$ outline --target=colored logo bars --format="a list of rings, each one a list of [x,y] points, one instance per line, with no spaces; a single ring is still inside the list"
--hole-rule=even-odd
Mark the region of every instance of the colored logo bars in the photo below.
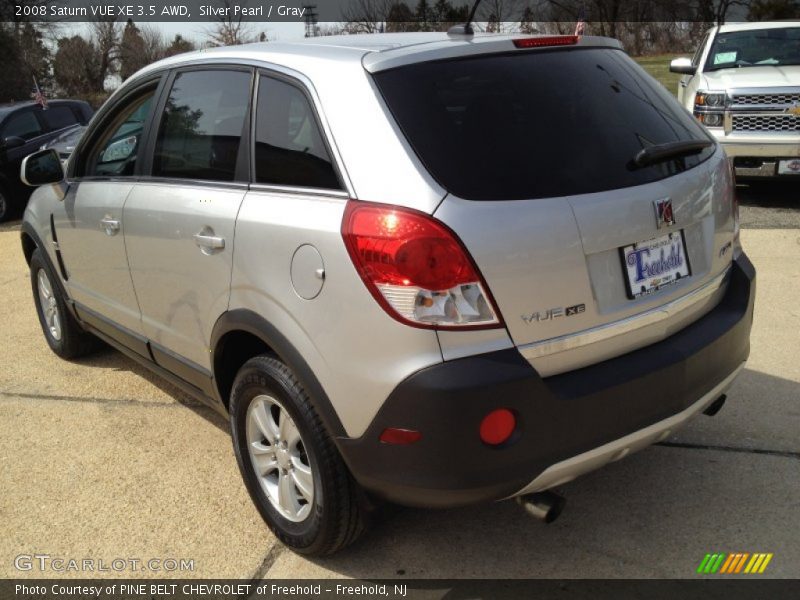
[[[773,557],[773,553],[732,553],[728,554],[724,553],[710,553],[705,555],[697,570],[697,574],[756,574],[764,573],[769,563]]]

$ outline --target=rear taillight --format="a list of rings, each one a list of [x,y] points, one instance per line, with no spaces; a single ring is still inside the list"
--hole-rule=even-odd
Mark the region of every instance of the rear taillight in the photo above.
[[[489,328],[502,326],[501,318],[476,267],[455,234],[440,222],[426,214],[400,207],[360,202],[350,200],[345,210],[342,226],[342,234],[352,260],[366,286],[383,308],[395,319],[413,326],[442,329]]]

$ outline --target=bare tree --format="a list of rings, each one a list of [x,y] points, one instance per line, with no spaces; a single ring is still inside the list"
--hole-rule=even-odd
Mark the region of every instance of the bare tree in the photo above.
[[[349,33],[375,33],[384,31],[386,23],[394,5],[399,2],[391,0],[350,0],[350,2],[342,11],[342,19],[345,23],[345,30]]]
[[[233,16],[233,7],[237,4],[241,6],[246,5],[247,2],[241,3],[231,0],[217,0],[217,4],[226,9],[223,16],[219,17],[218,21],[214,27],[206,31],[206,35],[208,39],[208,44],[212,46],[227,46],[243,44],[253,42],[258,39],[254,34],[249,23],[243,20],[241,13],[237,16]]]
[[[478,11],[478,19],[487,23],[486,28],[487,32],[501,32],[510,31],[517,28],[517,24],[521,18],[522,12],[517,3],[512,0],[484,0],[480,5]]]
[[[106,78],[114,74],[118,71],[119,35],[119,23],[114,20],[95,21],[91,24],[93,36],[92,35],[97,54],[98,64],[97,79],[94,86],[97,91],[103,91]]]

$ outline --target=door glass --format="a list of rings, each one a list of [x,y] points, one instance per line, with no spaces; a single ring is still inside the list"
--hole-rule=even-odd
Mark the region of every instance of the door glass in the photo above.
[[[153,176],[223,181],[234,181],[241,136],[249,103],[251,74],[247,72],[213,70],[184,72],[177,75],[165,107],[156,143],[153,165]]]
[[[155,90],[151,90],[138,97],[119,112],[109,125],[107,131],[100,137],[99,142],[90,153],[91,158],[86,175],[101,176],[105,175],[124,176],[133,174],[139,142],[142,136],[144,123],[151,108]]]
[[[42,131],[39,122],[33,112],[22,112],[11,117],[6,124],[2,134],[3,138],[14,136],[29,140],[41,135]]]
[[[42,116],[44,117],[50,131],[66,128],[77,123],[77,119],[72,110],[67,106],[54,106],[42,112]]]
[[[311,106],[305,94],[295,86],[267,77],[262,77],[259,85],[255,148],[255,182],[273,184],[330,189],[342,189],[340,184]]]

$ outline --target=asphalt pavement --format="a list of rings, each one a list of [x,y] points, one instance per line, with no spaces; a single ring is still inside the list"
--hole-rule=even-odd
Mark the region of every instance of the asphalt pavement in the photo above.
[[[527,517],[513,501],[447,511],[400,510],[382,519],[357,545],[331,558],[308,560],[278,545],[251,504],[236,467],[225,420],[113,350],[74,362],[60,361],[47,347],[36,319],[28,273],[19,245],[18,224],[0,226],[0,329],[2,337],[0,384],[0,577],[81,577],[91,572],[18,570],[19,558],[43,553],[53,558],[100,561],[166,559],[193,560],[193,570],[133,570],[129,561],[124,569],[94,575],[136,577],[294,578],[323,577],[386,578],[525,577],[697,577],[695,570],[707,552],[769,552],[775,555],[763,577],[800,577],[800,307],[800,211],[791,203],[800,201],[792,191],[760,205],[745,189],[742,212],[746,226],[769,227],[742,231],[743,244],[758,270],[758,291],[750,363],[730,392],[726,406],[716,417],[698,417],[664,444],[657,445],[561,487],[568,504],[558,521],[546,526]]]

